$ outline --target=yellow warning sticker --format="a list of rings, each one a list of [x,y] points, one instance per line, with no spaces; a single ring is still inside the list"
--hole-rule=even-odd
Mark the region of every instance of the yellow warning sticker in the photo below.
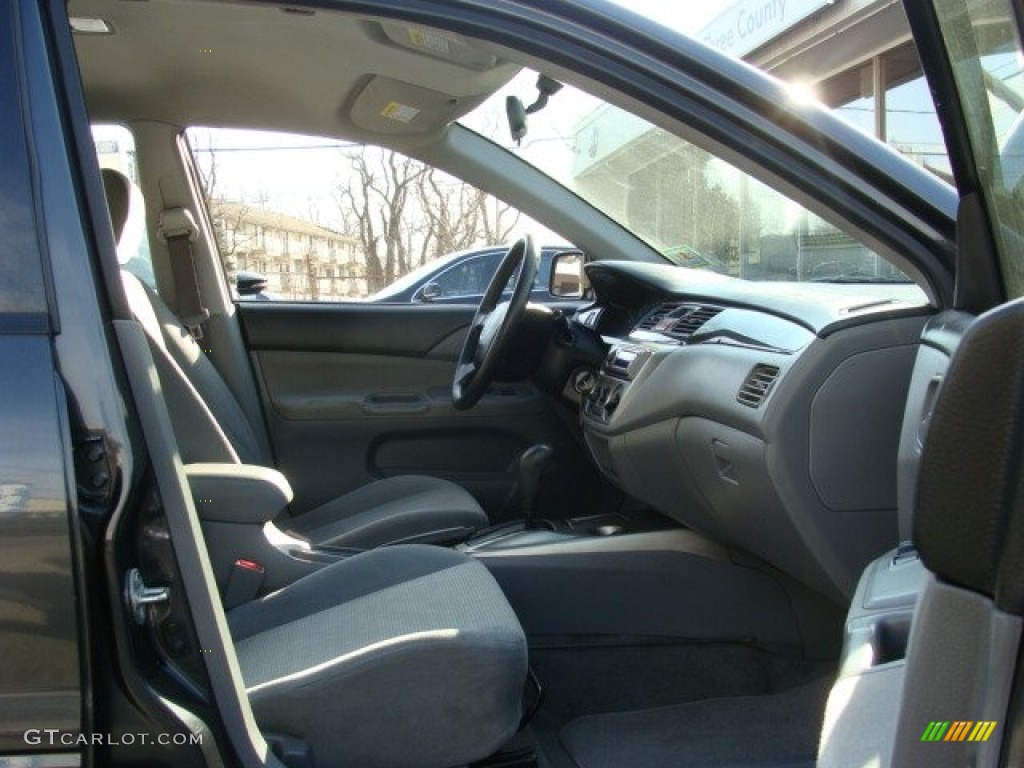
[[[450,43],[448,39],[434,33],[418,28],[412,28],[408,29],[410,41],[414,46],[440,53],[448,54],[450,49]]]
[[[421,111],[414,107],[396,102],[390,102],[380,112],[381,116],[393,120],[404,123],[408,123],[414,119]]]

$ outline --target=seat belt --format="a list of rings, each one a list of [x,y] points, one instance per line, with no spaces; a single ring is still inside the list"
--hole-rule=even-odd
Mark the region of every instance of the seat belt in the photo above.
[[[203,338],[202,324],[209,318],[209,313],[202,303],[194,259],[192,244],[197,239],[198,229],[190,212],[184,208],[172,208],[161,211],[158,232],[167,244],[169,251],[179,318],[195,340]]]

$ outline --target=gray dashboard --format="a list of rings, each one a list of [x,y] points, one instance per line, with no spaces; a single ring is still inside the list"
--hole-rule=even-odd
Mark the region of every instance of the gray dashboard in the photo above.
[[[686,525],[754,555],[821,591],[848,601],[865,564],[897,543],[898,474],[901,427],[922,331],[932,309],[885,295],[871,287],[751,283],[674,267],[601,261],[587,266],[598,301],[575,319],[600,334],[610,348],[593,387],[580,405],[584,436],[593,459],[607,477],[628,493]]]

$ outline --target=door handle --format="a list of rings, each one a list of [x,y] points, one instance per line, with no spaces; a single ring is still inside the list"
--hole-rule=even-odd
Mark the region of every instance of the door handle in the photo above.
[[[366,397],[360,406],[365,413],[377,414],[415,414],[427,412],[430,406],[428,399],[422,393],[375,393]]]

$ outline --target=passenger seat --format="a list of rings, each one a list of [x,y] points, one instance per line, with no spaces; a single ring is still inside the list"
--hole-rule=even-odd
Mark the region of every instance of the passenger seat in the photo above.
[[[1021,662],[1021,634],[1024,611],[1024,299],[1001,306],[979,317],[964,335],[938,395],[922,451],[914,513],[914,540],[924,567],[904,653],[898,622],[887,621],[885,610],[873,618],[863,616],[865,594],[902,568],[914,568],[913,555],[905,552],[869,566],[850,612],[844,668],[830,695],[819,751],[819,768],[871,765],[905,768],[1024,765],[1024,666]]]
[[[237,399],[210,360],[158,294],[135,276],[122,271],[125,291],[132,311],[147,333],[184,463],[240,463],[271,466],[270,449],[253,429]],[[274,521],[278,528],[317,547],[364,549],[399,543],[451,544],[459,542],[489,523],[480,505],[465,489],[445,479],[407,474],[372,482],[297,516],[287,511]],[[116,238],[119,242],[127,225],[145,220],[141,194],[122,173],[104,168],[103,180]],[[119,259],[124,264],[132,254],[119,251]]]

